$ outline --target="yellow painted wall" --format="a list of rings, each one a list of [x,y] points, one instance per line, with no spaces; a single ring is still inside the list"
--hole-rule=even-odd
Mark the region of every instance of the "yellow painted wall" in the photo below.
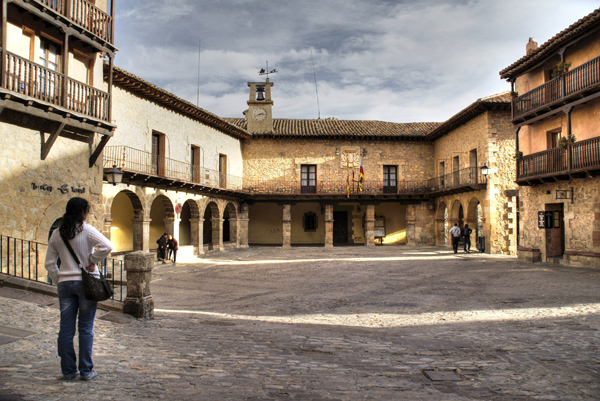
[[[317,203],[299,203],[291,207],[291,220],[292,218],[291,241],[292,244],[324,244],[325,236],[325,227],[324,214],[321,213],[321,205]],[[316,214],[317,218],[317,227],[316,231],[305,231],[303,227],[303,215],[308,212],[312,212]]]
[[[166,230],[164,223],[166,216],[163,203],[157,198],[153,203],[151,209],[150,218],[151,216],[150,229],[150,237],[149,239],[150,249],[156,249],[159,247],[156,243],[160,236],[162,236]]]
[[[283,215],[283,207],[274,203],[257,203],[249,207],[249,228],[248,239],[250,244],[276,244],[281,245],[283,242],[283,225],[282,221]],[[292,234],[292,240],[294,238]]]
[[[375,206],[375,217],[385,217],[386,236],[383,240],[383,244],[406,244],[406,206],[399,203],[385,203]]]
[[[111,240],[115,247],[115,252],[129,251],[133,251],[133,225],[132,220],[134,217],[133,207],[130,200],[125,193],[121,192],[115,197],[111,207]]]

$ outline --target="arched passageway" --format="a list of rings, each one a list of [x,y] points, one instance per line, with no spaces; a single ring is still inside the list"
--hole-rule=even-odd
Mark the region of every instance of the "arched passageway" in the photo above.
[[[113,252],[125,252],[137,250],[143,250],[143,245],[144,241],[143,218],[144,213],[142,204],[139,198],[134,192],[127,190],[122,190],[113,199],[111,206],[111,218],[110,237],[115,248]]]
[[[238,240],[237,219],[237,213],[234,203],[228,203],[225,208],[223,215],[223,243],[228,243],[237,244]]]
[[[219,249],[220,230],[221,226],[218,205],[212,201],[208,203],[204,212],[203,235],[203,243],[208,246],[208,250]]]

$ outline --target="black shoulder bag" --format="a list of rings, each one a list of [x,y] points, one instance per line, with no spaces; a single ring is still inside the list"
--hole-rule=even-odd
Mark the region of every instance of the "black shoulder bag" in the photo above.
[[[112,297],[114,293],[112,288],[99,270],[100,279],[95,278],[92,274],[88,273],[83,267],[79,259],[72,248],[68,240],[61,234],[61,237],[72,256],[82,271],[82,282],[84,289],[85,298],[89,300],[98,302],[106,300]]]

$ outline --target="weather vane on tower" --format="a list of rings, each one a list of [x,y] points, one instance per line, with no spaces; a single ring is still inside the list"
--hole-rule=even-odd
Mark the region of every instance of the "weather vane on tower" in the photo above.
[[[267,69],[263,68],[259,71],[259,75],[267,75],[267,79],[269,78],[269,74],[273,74],[278,72],[277,71],[276,69],[273,69],[269,71],[268,63],[268,59],[266,62],[266,68]]]

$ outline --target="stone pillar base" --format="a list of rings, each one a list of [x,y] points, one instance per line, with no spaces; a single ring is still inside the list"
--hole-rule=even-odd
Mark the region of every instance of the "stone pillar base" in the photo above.
[[[517,254],[518,260],[530,262],[540,262],[541,260],[541,252],[539,249],[535,248],[518,247]]]
[[[154,304],[152,295],[141,298],[136,298],[126,297],[124,301],[123,313],[131,315],[137,318],[150,319],[154,319]]]

